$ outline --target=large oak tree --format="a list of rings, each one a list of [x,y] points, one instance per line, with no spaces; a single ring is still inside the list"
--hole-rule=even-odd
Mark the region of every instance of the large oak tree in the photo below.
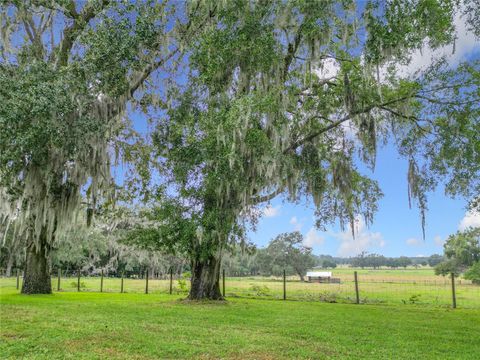
[[[175,2],[93,0],[89,1],[61,0],[13,0],[0,2],[1,41],[0,46],[0,218],[3,225],[15,219],[15,236],[26,239],[26,264],[22,293],[51,293],[48,265],[49,254],[56,235],[72,224],[82,199],[86,198],[89,218],[100,201],[109,201],[114,184],[110,172],[116,158],[126,162],[140,158],[148,158],[148,151],[133,138],[126,110],[148,110],[149,105],[157,102],[167,83],[158,75],[165,72],[173,74],[186,43],[211,19],[211,14],[199,6],[182,6],[177,8]],[[148,176],[148,171],[141,169],[140,175]]]
[[[151,247],[162,246],[188,254],[192,263],[191,299],[220,299],[219,278],[221,256],[235,243],[245,241],[245,227],[255,223],[266,203],[280,195],[291,201],[310,196],[316,207],[317,225],[321,227],[336,220],[354,230],[356,216],[363,215],[367,224],[371,222],[381,193],[377,184],[358,169],[359,160],[374,168],[377,144],[392,142],[409,162],[407,178],[410,198],[418,202],[424,225],[427,206],[426,193],[437,185],[439,173],[449,193],[466,195],[472,200],[479,194],[479,68],[476,62],[462,64],[452,70],[444,59],[435,59],[425,72],[402,77],[400,70],[409,64],[412,53],[428,44],[432,48],[455,45],[453,17],[464,9],[453,1],[393,1],[370,1],[358,8],[355,1],[227,1],[216,9],[216,25],[200,35],[189,52],[189,73],[186,82],[170,92],[165,116],[161,117],[154,138],[164,183],[163,190],[158,192],[159,203],[149,216],[157,221],[157,226],[132,232],[131,241]]]

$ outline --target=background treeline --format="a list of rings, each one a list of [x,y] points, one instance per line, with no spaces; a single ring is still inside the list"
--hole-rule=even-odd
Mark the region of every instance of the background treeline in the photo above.
[[[386,257],[382,255],[374,254],[369,254],[365,252],[355,257],[334,257],[330,255],[311,255],[311,266],[307,269],[333,269],[339,266],[348,266],[358,268],[369,268],[376,269],[381,267],[385,267],[395,269],[399,268],[427,266],[435,266],[444,260],[444,256],[436,254],[426,257],[408,257],[404,256],[398,257]],[[272,261],[268,248],[258,248],[254,254],[241,253],[240,248],[235,255],[227,256],[224,262],[226,271],[233,275],[250,275],[279,276],[283,274],[284,267]],[[292,266],[287,265],[285,268],[287,275],[298,275]]]
[[[71,232],[57,243],[52,252],[51,267],[52,273],[60,269],[72,273],[80,269],[85,274],[98,275],[102,270],[112,276],[141,276],[147,269],[152,277],[167,277],[172,266],[175,275],[180,275],[191,270],[189,261],[185,258],[156,251],[140,250],[123,243],[121,231],[111,232],[94,226],[93,228],[79,228]],[[303,246],[303,237],[298,231],[279,235],[263,248],[248,247],[242,249],[239,245],[223,258],[222,265],[229,276],[282,276],[284,268],[288,275],[297,275],[302,279],[308,269],[318,268],[331,269],[339,266],[347,266],[365,268],[404,268],[408,266],[435,266],[445,259],[442,255],[434,255],[427,257],[386,257],[382,255],[363,252],[355,257],[335,257],[328,255],[314,255],[308,247]],[[26,249],[17,241],[12,241],[13,234],[7,234],[4,242],[0,249],[0,267],[4,275],[11,276],[14,269],[23,269]]]

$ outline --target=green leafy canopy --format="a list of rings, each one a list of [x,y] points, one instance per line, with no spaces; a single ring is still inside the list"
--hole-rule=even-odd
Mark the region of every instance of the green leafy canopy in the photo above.
[[[161,204],[174,199],[179,205],[173,214],[163,205],[159,205],[158,244],[169,227],[176,230],[179,220],[189,222],[187,239],[186,250],[195,258],[208,258],[244,239],[246,226],[255,226],[264,204],[281,194],[290,202],[309,196],[315,204],[318,228],[338,220],[342,226],[350,225],[353,233],[356,216],[363,215],[367,224],[371,222],[382,193],[377,183],[359,170],[357,158],[373,168],[377,146],[392,141],[410,164],[407,176],[410,198],[418,202],[424,227],[428,192],[439,184],[439,175],[447,184],[447,193],[454,195],[463,195],[472,200],[478,195],[479,163],[479,123],[478,62],[470,61],[452,69],[444,59],[436,59],[426,71],[409,77],[402,76],[399,70],[410,62],[412,53],[428,43],[433,49],[453,44],[455,36],[453,17],[465,8],[452,1],[383,2],[371,1],[362,9],[353,1],[323,1],[321,6],[311,1],[283,1],[261,2],[230,1],[214,7],[215,24],[198,37],[189,53],[188,81],[169,90],[166,116],[158,126],[153,138],[165,186],[158,199]]]

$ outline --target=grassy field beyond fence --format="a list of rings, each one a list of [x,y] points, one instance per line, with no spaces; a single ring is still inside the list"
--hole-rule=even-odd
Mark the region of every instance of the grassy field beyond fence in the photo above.
[[[452,291],[450,278],[435,276],[432,269],[372,270],[362,269],[340,268],[333,271],[333,275],[341,280],[339,284],[335,283],[330,284],[302,282],[298,277],[291,276],[286,278],[286,299],[291,300],[316,301],[335,303],[352,303],[356,302],[354,278],[353,271],[358,271],[359,303],[372,304],[395,304],[418,305],[448,307],[452,306]],[[225,282],[225,294],[227,298],[241,297],[269,299],[283,299],[284,291],[283,277],[244,276],[240,277],[226,275]],[[480,308],[480,286],[473,284],[469,281],[460,278],[455,280],[457,306],[467,308]],[[80,292],[121,292],[121,278],[104,276],[102,285],[100,276],[93,277],[81,276],[80,281]],[[123,293],[146,293],[146,280],[139,277],[123,278]],[[148,278],[148,293],[170,293],[170,281],[168,275],[162,279]],[[60,278],[60,292],[73,292],[78,291],[78,276]],[[174,277],[172,284],[172,294],[186,295],[189,289],[189,280]],[[15,277],[1,279],[0,286],[15,286],[17,281]],[[57,292],[58,277],[52,277],[52,288]]]

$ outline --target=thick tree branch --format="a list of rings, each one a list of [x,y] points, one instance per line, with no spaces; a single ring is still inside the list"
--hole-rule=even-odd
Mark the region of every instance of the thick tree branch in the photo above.
[[[31,4],[40,7],[54,11],[59,11],[65,16],[72,19],[76,18],[78,15],[75,8],[75,0],[70,0],[68,4],[60,3],[55,0],[31,0]]]
[[[363,109],[352,112],[340,119],[332,122],[332,123],[317,131],[304,137],[303,139],[298,140],[294,142],[282,152],[286,154],[294,150],[300,146],[333,129],[339,126],[343,123],[351,119],[355,116],[361,114],[366,113],[376,108],[380,108],[383,106],[387,106],[394,103],[408,99],[408,97],[401,98],[389,101],[382,104],[377,104],[369,106]],[[315,116],[311,119],[318,118],[325,118],[320,116]]]
[[[101,0],[99,4],[96,2],[88,2],[79,14],[71,11],[71,5],[69,14],[74,17],[73,23],[70,27],[66,28],[63,35],[63,39],[59,45],[57,59],[56,57],[55,67],[63,66],[67,65],[70,52],[75,40],[88,24],[90,20],[94,18],[108,6],[111,0]]]
[[[408,120],[412,120],[416,127],[422,132],[426,134],[430,133],[431,135],[431,132],[424,128],[419,124],[417,123],[421,120],[418,117],[411,115],[410,116],[402,114],[394,110],[384,106],[380,106],[379,108],[392,114],[398,117],[400,117]]]
[[[258,196],[251,198],[251,203],[254,205],[258,204],[271,200],[283,192],[283,188],[281,187],[280,187],[271,193],[263,196]]]
[[[155,70],[162,66],[175,56],[175,55],[179,53],[179,48],[177,48],[171,52],[165,57],[157,61],[147,65],[139,75],[134,79],[130,83],[130,84],[127,96],[128,100],[132,98],[135,92],[146,80]]]
[[[27,35],[32,45],[36,58],[42,59],[45,51],[43,43],[41,38],[43,34],[44,20],[44,13],[41,17],[40,24],[37,29],[30,9],[25,8],[21,8],[20,13],[20,17],[23,23],[24,28]]]
[[[165,57],[157,61],[153,61],[144,68],[137,77],[131,80],[127,96],[128,99],[132,98],[135,92],[155,70],[167,63],[170,60],[177,54],[180,52],[180,48],[178,47],[171,52]],[[189,21],[186,25],[185,29],[185,33],[179,41],[181,42],[183,41],[193,34],[195,34],[199,29],[205,25],[205,23],[215,16],[216,7],[210,10],[206,18],[194,29],[190,32],[192,24],[192,20],[195,16],[200,7],[200,2],[198,2],[193,12],[189,17]]]
[[[476,103],[480,100],[476,99],[473,99],[465,101],[456,101],[458,102],[438,99],[436,99],[422,95],[417,95],[414,97],[425,100],[431,103],[443,105],[464,105],[469,104]]]
[[[301,24],[298,29],[294,39],[293,43],[289,43],[288,46],[287,54],[284,61],[283,79],[286,80],[289,68],[298,48],[300,44],[302,38],[302,34],[303,24]]]
[[[164,65],[178,54],[180,53],[180,48],[179,45],[176,49],[170,52],[165,56],[155,61],[153,61],[144,67],[143,70],[135,74],[135,76],[130,79],[128,89],[125,95],[127,101],[131,100],[136,92],[155,70]],[[192,29],[192,21],[200,7],[200,2],[199,2],[189,17],[190,19],[185,28],[185,33],[179,40],[180,43],[193,35],[200,29],[212,18],[215,16],[216,11],[216,7],[215,7],[209,11],[206,17],[199,25]],[[118,115],[121,109],[120,107],[116,106],[110,112],[110,119]]]

